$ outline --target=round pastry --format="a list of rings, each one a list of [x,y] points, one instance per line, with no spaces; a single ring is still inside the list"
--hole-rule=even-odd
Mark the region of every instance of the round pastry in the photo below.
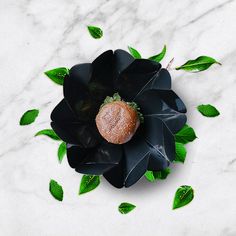
[[[102,106],[99,112],[96,117],[96,124],[101,136],[109,142],[115,144],[122,144],[128,142],[132,137],[135,133],[140,124],[138,114],[136,110],[123,101],[115,101]]]

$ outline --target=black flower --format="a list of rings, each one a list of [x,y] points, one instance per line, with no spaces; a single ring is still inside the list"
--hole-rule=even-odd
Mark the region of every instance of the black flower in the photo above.
[[[91,63],[79,64],[72,67],[64,81],[63,89],[64,93],[64,99],[56,106],[51,115],[52,122],[51,126],[61,139],[67,143],[67,157],[70,166],[80,173],[96,175],[103,175],[114,186],[120,188],[124,186],[129,187],[139,180],[147,170],[152,170],[157,171],[166,168],[175,157],[175,143],[174,134],[182,128],[186,122],[186,109],[184,104],[180,98],[171,90],[171,78],[169,73],[166,69],[162,68],[160,64],[150,60],[142,59],[135,59],[129,54],[123,50],[109,51],[103,53]],[[144,117],[144,122],[138,129],[132,139],[128,142],[121,145],[109,143],[100,135],[96,126],[95,119],[101,105],[107,96],[111,96],[117,92],[125,102],[134,102],[138,104]]]

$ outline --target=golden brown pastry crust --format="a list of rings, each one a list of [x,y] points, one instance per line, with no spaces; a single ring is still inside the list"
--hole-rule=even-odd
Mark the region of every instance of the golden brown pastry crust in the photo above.
[[[132,137],[136,131],[140,123],[139,120],[137,112],[131,107],[123,101],[116,101],[107,104],[102,107],[96,117],[96,124],[98,129],[100,133],[103,137],[105,139],[109,142],[115,144],[122,144],[128,142]]]

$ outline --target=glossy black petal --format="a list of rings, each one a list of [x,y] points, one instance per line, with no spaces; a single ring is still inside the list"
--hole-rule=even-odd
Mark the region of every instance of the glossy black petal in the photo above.
[[[51,114],[51,120],[57,122],[57,123],[64,122],[76,122],[78,120],[76,116],[67,103],[65,99],[63,99],[53,110]]]
[[[163,89],[163,90],[167,89],[167,90],[171,89],[171,77],[168,71],[164,68],[162,68],[155,77],[150,84],[149,89]]]
[[[174,134],[178,132],[178,131],[182,129],[182,127],[186,124],[187,120],[187,116],[185,114],[176,112],[176,111],[169,109],[167,109],[165,114],[161,114],[153,115],[153,116],[158,118],[162,120],[167,126],[171,131]]]
[[[143,176],[147,169],[149,160],[150,150],[151,150],[149,146],[144,140],[141,136],[139,136],[134,138],[129,142],[125,144],[124,145],[125,163],[124,182],[124,186],[127,187],[131,186],[135,183]]]
[[[171,90],[158,90],[158,94],[161,99],[172,109],[179,112],[184,113],[187,111],[185,105],[182,100],[178,97],[176,93]]]
[[[161,66],[160,64],[153,61],[142,59],[136,59],[122,72],[118,79],[116,84],[116,88],[119,93],[126,101],[130,101],[134,99],[139,93],[145,89],[145,87],[149,85],[154,77],[158,72],[160,70]]]
[[[90,148],[95,146],[101,142],[102,138],[99,133],[96,126],[95,122],[91,123],[84,124],[82,123],[60,123],[52,122],[51,125],[53,129],[64,142],[72,144],[78,144],[86,148]]]
[[[89,83],[91,78],[92,72],[92,68],[91,64],[80,64],[71,68],[70,73],[70,75],[65,79],[63,88],[64,90],[64,96],[67,102],[71,108],[77,116],[80,121],[86,121],[93,120],[99,109],[101,102],[96,100],[92,95],[89,90]]]
[[[166,160],[167,162],[169,161],[173,161],[175,157],[175,141],[174,136],[170,130],[167,127],[163,121],[155,117],[151,116],[149,117],[145,117],[145,124],[144,122],[145,128],[145,138],[148,143],[156,150],[159,157]],[[157,158],[157,155],[154,157]],[[159,168],[158,165],[157,168]]]
[[[82,148],[79,146],[73,146],[67,145],[67,155],[68,161],[71,167],[76,169],[77,172],[85,174],[98,175],[100,175],[109,170],[115,166],[119,163],[122,156],[122,147],[118,145],[114,145],[106,142],[103,142],[102,144],[95,148],[88,149]]]
[[[181,110],[181,112],[184,111],[185,107],[181,100],[177,97],[176,99],[175,94],[175,93],[171,92],[171,90],[166,90],[170,96],[170,98],[163,98],[164,94],[166,95],[166,93],[161,93],[164,91],[162,90],[155,90],[151,89],[151,90],[144,91],[143,93],[138,96],[135,100],[140,107],[145,119],[146,116],[154,116],[160,119],[164,122],[165,122],[168,128],[174,133],[181,129],[186,122],[186,115],[175,110]],[[174,101],[171,101],[171,98],[175,99]]]
[[[114,167],[108,171],[103,174],[103,175],[109,183],[113,185],[114,187],[121,188],[124,186],[124,174],[125,168],[124,157],[122,157],[119,164]]]
[[[163,157],[163,156],[160,152],[153,148],[150,153],[148,165],[147,169],[149,170],[156,171],[160,171],[168,167],[169,165],[169,161]]]
[[[76,168],[84,159],[88,150],[78,145],[67,144],[67,159],[69,164],[71,168]]]
[[[91,81],[92,83],[102,85],[108,92],[107,96],[112,89],[113,91],[113,52],[112,50],[108,50],[103,53],[92,62],[93,68],[92,78]]]
[[[119,49],[114,52],[114,81],[116,81],[121,72],[129,66],[134,60],[133,56],[131,55],[127,52],[123,50]]]

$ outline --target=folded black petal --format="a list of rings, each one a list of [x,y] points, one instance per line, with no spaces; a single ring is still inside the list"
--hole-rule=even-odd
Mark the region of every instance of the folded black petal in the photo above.
[[[166,90],[164,89],[168,90],[171,89],[171,77],[168,71],[164,68],[162,68],[155,76],[154,78],[147,88],[150,89],[159,89]]]
[[[51,114],[51,120],[58,123],[69,122],[74,122],[78,121],[78,119],[76,115],[74,113],[70,107],[67,103],[65,99],[63,99],[53,110]]]
[[[150,147],[145,141],[141,135],[137,135],[137,136],[133,138],[129,143],[124,144],[124,156],[125,154],[124,160],[125,164],[124,179],[124,186],[127,187],[131,186],[135,183],[143,176],[147,169],[148,165],[149,158],[150,152]]]
[[[106,172],[110,169],[118,165],[122,156],[122,147],[118,145],[114,145],[106,142],[104,142],[95,148],[91,148],[89,149],[83,148],[77,145],[76,146],[72,145],[67,145],[67,155],[68,161],[71,167],[77,169],[75,170],[79,172],[85,174],[100,175]]]
[[[144,120],[146,116],[153,116],[158,118],[162,120],[173,133],[175,133],[181,129],[184,125],[185,124],[187,119],[185,114],[182,113],[186,111],[186,110],[185,106],[179,97],[171,90],[161,90],[151,89],[145,91],[138,96],[135,100],[136,103],[140,105],[141,111],[144,115]]]
[[[93,70],[91,82],[95,82],[94,83],[103,85],[108,90],[113,90],[113,52],[112,50],[108,50],[103,53],[92,62]]]
[[[101,103],[101,101],[97,101],[92,95],[90,91],[88,86],[91,78],[92,72],[92,68],[91,64],[81,64],[73,67],[70,71],[69,77],[65,79],[63,88],[64,90],[64,95],[65,99],[72,110],[77,116],[77,118],[81,121],[88,121],[93,120],[99,109],[99,107]]]
[[[174,160],[175,156],[175,141],[174,136],[170,130],[168,129],[166,125],[163,121],[156,117],[151,116],[147,117],[145,117],[145,134],[144,134],[146,142],[149,144],[155,149],[159,156],[166,160],[167,162],[172,161]],[[157,168],[159,168],[158,165]]]
[[[97,129],[95,122],[91,123],[84,124],[82,123],[60,123],[52,122],[51,125],[54,130],[57,134],[64,142],[72,144],[78,144],[86,148],[89,148],[94,147],[100,143],[102,139]]]
[[[123,98],[128,101],[132,100],[139,94],[151,83],[154,78],[154,77],[158,72],[160,70],[161,66],[160,64],[153,61],[142,59],[137,59],[134,61],[122,72],[117,80],[116,87],[117,90],[121,96]]]
[[[127,52],[123,50],[119,49],[117,50],[115,50],[114,55],[113,65],[114,73],[114,84],[116,84],[116,81],[121,72],[129,66],[134,60],[133,56],[132,56]]]
[[[124,185],[124,175],[125,167],[124,158],[123,155],[118,165],[115,166],[103,174],[103,175],[109,183],[113,185],[114,187],[118,188],[122,188]]]
[[[164,155],[157,150],[153,148],[152,149],[150,153],[148,165],[147,169],[149,170],[156,171],[160,171],[168,167],[169,165],[169,161],[164,157],[162,156]]]

